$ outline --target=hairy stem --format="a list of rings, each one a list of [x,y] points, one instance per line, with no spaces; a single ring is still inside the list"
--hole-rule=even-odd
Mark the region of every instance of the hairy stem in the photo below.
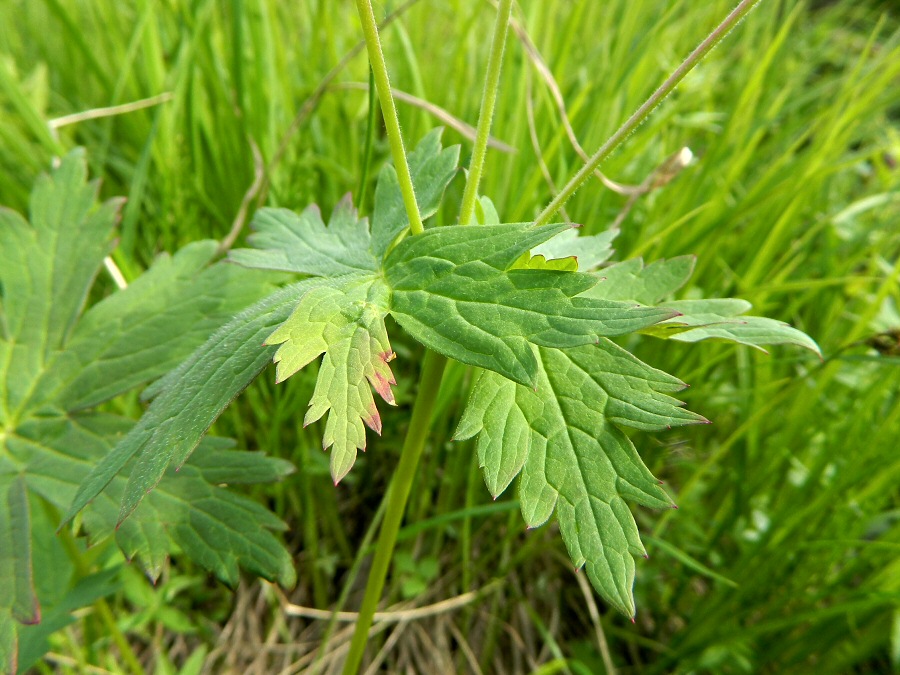
[[[364,34],[370,62],[381,107],[387,134],[402,196],[410,224],[410,229],[413,234],[423,233],[423,224],[416,200],[403,142],[396,109],[391,93],[391,87],[372,6],[370,0],[357,0],[357,6]]]
[[[413,408],[410,425],[397,468],[392,479],[386,504],[386,509],[356,626],[343,670],[344,675],[356,674],[361,664],[374,615],[380,600],[414,477],[426,440],[433,410],[446,362],[443,356],[427,351],[424,358],[419,389]],[[357,0],[357,5],[365,36],[372,74],[379,98],[401,191],[413,236],[425,231],[417,205],[385,62],[370,0]]]
[[[473,215],[484,164],[499,85],[501,67],[511,8],[512,0],[500,0],[497,13],[488,65],[488,70],[484,87],[472,158],[470,164],[468,177],[463,196],[459,219],[461,225],[469,224]]]
[[[429,350],[425,356],[420,379],[419,389],[414,405],[409,429],[403,447],[399,463],[390,485],[386,511],[377,542],[364,597],[347,658],[343,668],[344,675],[352,675],[358,671],[363,657],[374,614],[380,599],[417,466],[425,445],[432,415],[447,358]]]
[[[684,61],[628,120],[620,127],[573,177],[535,219],[535,225],[545,225],[556,214],[608,156],[646,119],[653,110],[710,51],[729,33],[731,29],[753,9],[762,0],[742,0],[739,4]]]

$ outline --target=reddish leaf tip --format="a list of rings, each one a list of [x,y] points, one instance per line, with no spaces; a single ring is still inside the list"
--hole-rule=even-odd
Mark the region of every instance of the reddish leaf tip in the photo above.
[[[373,403],[368,417],[363,419],[365,425],[378,434],[381,435],[382,429],[382,421],[376,406]]]

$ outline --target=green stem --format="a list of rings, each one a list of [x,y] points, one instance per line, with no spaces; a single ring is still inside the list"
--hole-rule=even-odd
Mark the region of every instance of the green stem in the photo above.
[[[318,672],[317,667],[326,654],[330,645],[330,641],[337,623],[337,613],[343,610],[350,593],[355,586],[364,562],[370,553],[369,549],[376,533],[382,521],[387,504],[388,496],[386,493],[382,499],[376,512],[364,535],[350,569],[343,582],[343,587],[334,607],[334,612],[321,638],[317,656],[311,672]]]
[[[758,4],[761,0],[743,0],[722,22],[687,58],[647,100],[603,145],[562,189],[559,193],[535,219],[535,225],[545,225],[559,211],[572,196],[590,177],[599,166],[649,115],[653,110],[681,81],[730,31],[743,18]]]
[[[397,172],[399,185],[410,224],[411,234],[421,234],[424,229],[417,203],[409,169],[395,105],[393,100],[389,78],[372,7],[370,0],[357,0],[357,6],[364,34],[371,66],[381,107],[395,168]]]
[[[499,85],[500,74],[511,9],[512,0],[500,0],[497,13],[482,100],[472,158],[470,164],[468,177],[463,196],[459,220],[460,225],[468,225],[473,217],[480,181],[483,171],[489,137]]]
[[[344,675],[351,675],[357,673],[363,657],[374,614],[381,597],[393,552],[418,463],[423,451],[430,425],[433,410],[447,358],[429,350],[425,355],[417,397],[413,408],[411,420],[398,465],[390,486],[385,516],[379,535],[364,597],[347,658],[343,668]]]

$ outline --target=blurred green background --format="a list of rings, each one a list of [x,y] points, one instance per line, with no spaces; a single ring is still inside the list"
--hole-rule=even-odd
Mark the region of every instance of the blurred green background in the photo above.
[[[644,458],[681,507],[670,513],[635,511],[651,558],[638,564],[636,623],[598,606],[580,573],[574,573],[553,525],[525,533],[512,490],[493,503],[480,477],[471,444],[450,442],[467,380],[463,367],[448,372],[387,592],[396,610],[480,591],[466,606],[415,620],[383,624],[370,652],[375,672],[900,673],[900,71],[900,10],[894,2],[764,0],[601,169],[616,183],[648,186],[667,157],[688,146],[696,159],[675,177],[632,198],[595,181],[582,188],[565,210],[589,235],[620,223],[616,259],[697,254],[697,270],[683,296],[744,297],[760,314],[788,321],[820,342],[825,360],[784,347],[767,356],[742,347],[625,341],[640,358],[691,383],[683,398],[714,425],[633,438]],[[362,40],[354,3],[305,0],[0,0],[0,204],[23,211],[32,181],[67,149],[82,144],[105,196],[127,195],[114,261],[132,279],[158,254],[199,238],[225,238],[242,211],[263,204],[302,208],[315,201],[327,212],[346,192],[357,192],[364,165],[368,72],[364,52],[343,60]],[[215,431],[295,463],[300,471],[290,480],[260,494],[289,524],[301,584],[284,592],[249,579],[232,593],[177,557],[154,588],[132,567],[119,574],[106,609],[90,606],[55,636],[37,672],[132,672],[97,615],[110,609],[146,673],[292,673],[333,671],[347,645],[347,627],[301,616],[286,602],[327,611],[350,582],[348,610],[360,592],[349,571],[357,559],[365,573],[364,534],[375,516],[403,440],[420,349],[397,337],[398,409],[385,414],[385,430],[338,489],[331,484],[315,428],[301,429],[314,373],[275,387],[269,371],[224,414]],[[597,148],[732,7],[733,0],[520,0],[507,47],[493,136],[511,148],[490,151],[482,188],[507,222],[529,220],[581,164],[572,137],[590,153]],[[407,146],[435,126],[476,122],[493,16],[490,1],[380,2],[375,11],[394,18],[381,34],[394,87],[410,96],[398,103]],[[54,581],[73,584],[117,555],[110,546],[84,555]],[[390,153],[379,126],[363,209],[370,208],[375,174]],[[455,181],[436,220],[454,222],[463,181]],[[462,144],[465,166],[472,141],[448,127],[443,142]],[[141,406],[130,398],[115,405],[137,415]]]

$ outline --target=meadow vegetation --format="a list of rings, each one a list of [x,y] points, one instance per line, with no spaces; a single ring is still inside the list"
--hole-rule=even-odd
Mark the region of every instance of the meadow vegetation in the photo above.
[[[629,436],[680,508],[674,511],[634,510],[650,559],[638,561],[635,622],[603,604],[570,561],[554,523],[526,532],[513,488],[494,501],[486,490],[472,440],[453,440],[471,382],[468,368],[453,363],[445,373],[385,592],[387,613],[376,621],[367,672],[628,673],[879,673],[900,670],[900,64],[900,16],[891,3],[763,1],[601,168],[604,176],[583,187],[560,214],[591,236],[618,227],[613,260],[697,255],[696,269],[678,298],[737,297],[753,303],[754,313],[786,321],[816,339],[824,357],[778,345],[767,355],[743,346],[707,342],[690,345],[633,335],[619,341],[644,361],[691,384],[679,397],[713,424]],[[141,0],[137,3],[0,0],[0,204],[23,213],[36,178],[78,145],[105,198],[125,195],[112,261],[130,283],[160,255],[204,238],[243,247],[253,212],[263,205],[302,209],[315,202],[328,214],[349,191],[365,214],[373,211],[375,179],[391,154],[379,119],[367,154],[369,68],[353,3]],[[287,590],[245,575],[230,590],[177,551],[154,585],[109,542],[88,548],[67,529],[35,547],[37,595],[56,612],[21,633],[37,672],[335,672],[346,652],[352,630],[340,613],[358,608],[385,495],[408,425],[423,348],[390,323],[397,409],[382,410],[384,429],[336,488],[321,446],[321,425],[302,426],[317,374],[311,367],[277,386],[270,366],[215,423],[213,433],[297,467],[280,483],[233,489],[266,506],[289,526],[282,536],[296,564],[297,587]],[[481,193],[490,197],[505,222],[531,221],[574,172],[730,9],[732,1],[628,0],[557,2],[529,0],[515,6]],[[490,2],[384,2],[382,39],[408,148],[440,125],[445,146],[461,144],[461,166],[468,166],[495,12]],[[432,223],[456,223],[465,180],[458,171]],[[102,410],[138,418],[146,407],[134,391],[102,404]],[[102,270],[88,305],[116,292],[114,278]],[[34,500],[31,513],[54,530],[62,514]]]

